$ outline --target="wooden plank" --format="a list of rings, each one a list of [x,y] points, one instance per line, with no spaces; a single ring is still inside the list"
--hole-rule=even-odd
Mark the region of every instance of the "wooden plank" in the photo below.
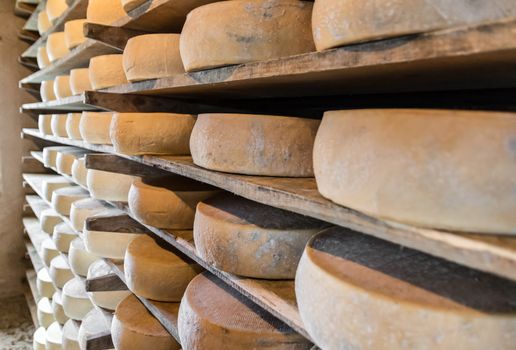
[[[113,344],[110,331],[105,332],[88,336],[86,340],[86,350],[102,350],[113,349]]]
[[[23,156],[22,159],[22,172],[25,173],[47,173],[50,171],[42,165],[42,152],[33,151],[32,153],[31,151],[31,156]]]
[[[92,111],[99,110],[99,108],[85,103],[84,96],[83,94],[80,95],[72,96],[57,100],[54,100],[46,102],[39,102],[23,104],[21,108],[21,113],[32,112],[37,112],[50,113],[54,112],[58,113],[66,111],[74,112],[87,111]],[[22,85],[26,83],[21,82]]]
[[[21,29],[18,34],[18,38],[32,45],[39,37],[39,35],[37,32]]]
[[[27,31],[29,31],[38,32],[37,23],[38,16],[39,12],[43,10],[45,8],[46,4],[46,0],[41,0],[40,2],[23,27],[22,30]]]
[[[120,279],[118,275],[113,272],[104,276],[94,278],[90,278],[85,280],[85,287],[86,291],[90,292],[111,291],[119,291],[128,290],[128,289],[124,282]]]
[[[128,40],[133,37],[148,33],[144,31],[135,30],[92,23],[86,23],[84,26],[84,35],[89,38],[95,40],[99,41],[116,49],[123,52]]]
[[[39,326],[37,316],[37,301],[39,300],[39,296],[37,292],[37,288],[36,283],[37,276],[36,272],[32,269],[26,269],[25,276],[27,284],[24,290],[24,294],[31,316],[33,323],[36,328]]]
[[[39,220],[40,220],[42,211],[51,208],[49,204],[38,195],[27,195],[25,198],[27,202],[31,207],[32,208],[34,213]],[[29,185],[34,188],[33,183]]]
[[[149,232],[147,228],[143,226],[129,216],[125,214],[119,215],[104,215],[99,214],[94,217],[87,218],[85,222],[85,229],[91,231],[95,231],[116,232],[121,233],[134,234],[139,233],[144,234]]]

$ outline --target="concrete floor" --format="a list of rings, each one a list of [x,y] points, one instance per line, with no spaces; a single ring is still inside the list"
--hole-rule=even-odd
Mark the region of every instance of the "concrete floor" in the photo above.
[[[0,299],[0,350],[27,350],[32,349],[32,336],[35,330],[27,304],[23,295],[19,296]]]

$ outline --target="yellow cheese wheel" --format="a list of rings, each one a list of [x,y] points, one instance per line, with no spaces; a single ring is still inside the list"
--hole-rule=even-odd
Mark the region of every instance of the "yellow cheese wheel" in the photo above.
[[[124,299],[132,293],[128,290],[118,290],[114,291],[103,291],[87,292],[92,302],[99,307],[109,310],[115,310],[118,304]],[[99,259],[90,266],[87,277],[89,279],[97,278],[105,276],[114,273],[112,267],[106,263],[103,259]]]
[[[113,112],[82,112],[80,123],[80,133],[83,140],[89,143],[96,144],[111,144],[111,141],[109,133],[110,125],[112,120]]]
[[[97,56],[90,59],[89,68],[89,78],[93,90],[97,90],[124,84],[128,82],[125,75],[123,67],[123,54],[113,54],[107,55]]]
[[[52,25],[49,19],[46,9],[43,9],[38,13],[37,18],[37,28],[40,35],[42,35],[49,30]]]
[[[41,242],[40,251],[39,253],[42,259],[45,266],[49,267],[52,260],[60,254],[53,240],[49,237],[47,238],[46,238]],[[51,295],[47,297],[51,298]]]
[[[52,120],[52,115],[50,114],[40,114],[38,117],[38,128],[41,134],[46,135],[53,135],[51,124]]]
[[[40,95],[42,99],[43,102],[47,102],[49,101],[56,100],[56,97],[54,91],[54,80],[46,80],[41,82],[40,89]]]
[[[48,35],[46,46],[47,52],[50,62],[53,62],[65,56],[70,52],[66,45],[65,40],[65,32],[55,32]]]
[[[67,223],[63,222],[54,227],[54,229],[52,238],[55,245],[57,249],[62,253],[68,253],[70,246],[71,242],[77,237],[77,234]]]
[[[41,69],[45,68],[46,67],[50,64],[50,62],[46,48],[46,46],[39,46],[37,50],[37,60],[38,68]]]
[[[81,157],[74,160],[74,162],[72,165],[72,179],[78,184],[85,188],[87,188],[87,169],[85,166],[85,157]]]
[[[45,268],[40,269],[37,274],[37,279],[36,281],[38,293],[41,297],[44,297],[51,298],[53,294],[54,294],[56,290],[53,284],[49,274],[47,268],[43,267]]]
[[[95,199],[91,198],[86,198],[75,202],[71,205],[70,219],[73,228],[77,231],[83,231],[84,225],[87,218],[103,212],[110,208],[111,208],[107,203],[101,202]]]
[[[47,328],[46,333],[46,350],[62,350],[62,344],[61,346],[62,336],[61,327],[58,322],[54,322]]]
[[[84,277],[86,276],[89,268],[93,262],[97,261],[100,258],[96,255],[87,251],[82,239],[81,238],[77,238],[71,242],[69,250],[68,258],[70,267],[74,274]]]
[[[63,76],[59,76],[55,77],[54,82],[54,92],[55,96],[59,99],[62,99],[73,95],[70,86],[70,76],[68,75],[61,75]]]
[[[89,68],[78,68],[70,70],[70,87],[73,95],[77,95],[82,93],[85,91],[89,91],[93,89],[90,82],[89,73]]]
[[[65,42],[68,49],[72,49],[78,46],[83,43],[86,39],[83,32],[83,27],[86,22],[86,19],[74,19],[76,20],[67,21],[64,26],[65,38]]]
[[[43,194],[43,198],[47,201],[51,202],[53,192],[58,189],[64,187],[68,187],[72,185],[72,183],[68,180],[62,177],[57,177],[59,178],[54,178],[46,180],[43,181],[42,190]]]
[[[66,132],[69,138],[73,140],[82,140],[82,137],[80,133],[80,122],[82,114],[83,113],[68,113],[68,116],[66,120],[66,127],[65,125]]]
[[[47,0],[46,5],[46,11],[48,15],[48,17],[51,22],[55,22],[67,9],[68,8],[67,1],[65,0]]]
[[[80,350],[78,339],[79,323],[73,320],[69,319],[64,325],[62,329],[62,344],[63,350]]]
[[[56,288],[62,289],[67,282],[74,277],[72,272],[69,266],[67,261],[63,255],[58,255],[51,261],[49,270],[49,274]]]
[[[65,139],[68,135],[66,129],[66,123],[68,116],[67,114],[52,114],[51,121],[51,127],[52,133],[54,136],[61,137],[65,137]],[[56,155],[56,159],[57,161],[57,157]]]
[[[46,297],[42,297],[37,303],[37,317],[39,325],[45,328],[48,328],[55,320],[53,313],[52,306],[50,300]]]
[[[87,174],[87,187],[89,190],[92,197],[100,200],[111,201],[128,202],[128,195],[131,185],[134,181],[139,179],[139,177],[128,175],[92,169],[88,169]]]
[[[62,292],[62,300],[64,311],[67,317],[74,320],[83,320],[86,315],[93,309],[93,305],[89,298],[85,288],[84,282],[78,278],[71,278],[64,286]]]
[[[64,312],[63,306],[62,303],[61,291],[57,290],[53,295],[52,300],[52,309],[55,320],[61,325],[65,324],[69,318]]]
[[[64,187],[57,190],[53,192],[52,197],[52,206],[56,212],[62,215],[68,216],[70,213],[72,203],[81,199],[89,198],[89,192],[78,186],[72,186],[70,187]]]
[[[95,23],[100,24],[109,25],[126,15],[120,0],[88,0],[87,15],[86,15],[88,23]]]

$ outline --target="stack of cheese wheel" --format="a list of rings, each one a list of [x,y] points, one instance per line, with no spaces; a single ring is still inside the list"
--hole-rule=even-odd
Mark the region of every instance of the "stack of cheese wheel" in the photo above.
[[[97,56],[90,59],[89,68],[89,79],[94,90],[102,89],[118,85],[124,84],[128,82],[125,75],[123,67],[123,54],[111,54],[107,55]]]
[[[37,50],[37,60],[38,68],[41,69],[45,68],[46,67],[50,64],[50,62],[46,48],[46,46],[39,46]]]
[[[82,137],[80,133],[80,122],[82,115],[81,113],[68,113],[68,116],[66,122],[66,131],[69,138],[73,140],[82,140]]]
[[[157,319],[153,317],[145,307],[132,293],[119,303],[116,310],[111,327],[111,332],[114,345],[116,349],[135,349],[133,350],[151,348],[157,350],[173,350],[182,348],[160,323]]]
[[[125,12],[122,6],[121,0],[89,0],[88,2],[87,13],[86,18],[88,23],[94,23],[106,25],[110,25],[117,20],[125,16]]]
[[[516,135],[516,119],[514,113],[430,110],[352,110],[326,112],[317,135],[314,150],[314,161],[315,175],[319,193],[337,203],[381,218],[419,226],[458,231],[511,234],[516,234],[516,196],[511,195],[516,185],[516,167],[514,147]]]
[[[196,210],[194,229],[194,239],[197,253],[206,261],[221,270],[238,275],[256,278],[273,279],[294,279],[297,266],[306,244],[311,237],[325,227],[329,226],[327,223],[248,200],[231,194],[223,194],[199,203]]]
[[[85,188],[87,188],[87,169],[85,165],[85,158],[83,155],[83,157],[75,159],[73,164],[72,165],[72,179],[79,185]]]
[[[111,290],[101,291],[97,290],[97,291],[88,292],[89,297],[94,304],[105,309],[110,310],[115,310],[120,301],[132,293],[128,290]],[[106,263],[103,259],[99,259],[90,266],[87,277],[89,279],[101,278],[107,275],[114,274],[112,267]]]
[[[210,197],[219,191],[211,186],[183,177],[173,175],[162,177],[142,179],[134,182],[129,192],[129,207],[131,212],[137,219],[145,224],[159,228],[168,229],[192,229],[195,213],[195,207],[197,203]]]
[[[43,196],[46,201],[51,201],[53,192],[59,188],[68,187],[72,185],[72,183],[68,180],[62,177],[55,177],[57,178],[53,178],[46,180],[45,181],[44,179],[42,188]]]
[[[79,128],[82,139],[87,142],[93,144],[111,144],[110,133],[110,127],[113,115],[113,112],[82,112]]]
[[[70,70],[70,87],[73,95],[77,95],[82,93],[85,91],[93,90],[91,84],[89,77],[89,68],[78,68]]]
[[[41,297],[44,297],[51,298],[56,290],[53,284],[49,274],[47,268],[43,267],[45,268],[40,269],[37,274],[37,279],[36,281],[38,293]]]
[[[55,320],[53,313],[52,306],[50,301],[48,297],[43,297],[38,301],[37,306],[37,317],[39,325],[45,328],[48,328]]]
[[[50,114],[40,114],[38,117],[38,128],[41,134],[46,135],[44,136],[49,136],[53,134],[51,126],[52,115]]]
[[[57,249],[62,253],[68,253],[71,243],[77,236],[76,232],[66,223],[62,222],[54,227],[54,230],[52,238],[55,245]]]
[[[43,102],[47,102],[53,100],[57,99],[56,98],[54,91],[54,81],[52,80],[46,80],[41,82],[40,88],[40,92],[41,98]]]
[[[74,274],[85,277],[91,264],[100,258],[96,255],[87,251],[87,250],[82,239],[78,237],[73,241],[71,242],[68,257],[70,266]]]
[[[116,152],[130,155],[153,154],[186,155],[190,154],[189,145],[189,141],[195,122],[195,116],[187,114],[159,113],[115,113],[110,128],[110,136]]]
[[[48,235],[52,235],[53,233],[54,227],[62,221],[61,217],[52,209],[49,208],[42,211],[40,215],[40,224],[42,231],[48,234]]]
[[[65,324],[69,318],[69,317],[65,314],[62,302],[62,296],[61,291],[57,290],[54,294],[52,298],[52,308],[54,317],[57,322],[61,325]]]
[[[128,175],[92,169],[88,169],[87,174],[87,186],[93,198],[101,200],[127,202],[128,200],[128,194],[131,186],[134,181],[139,179],[139,177]]]
[[[74,202],[71,207],[70,216],[70,220],[73,228],[77,231],[83,231],[85,221],[89,217],[93,216],[109,209],[110,209],[110,206],[104,203],[99,201],[92,198],[86,198],[81,200]]]
[[[305,177],[313,176],[312,157],[313,144],[320,121],[318,120],[290,117],[255,115],[225,114],[203,114],[199,115],[190,139],[190,149],[195,164],[212,170],[251,175]]]
[[[80,279],[75,277],[68,281],[64,286],[62,292],[62,303],[65,315],[71,319],[76,320],[82,320],[93,307],[93,305],[90,300],[86,291],[84,283]]]
[[[66,129],[67,114],[53,114],[51,118],[51,127],[52,133],[54,136],[67,138],[66,137],[68,136]]]
[[[61,75],[63,76],[59,76],[55,77],[54,82],[54,93],[57,98],[58,99],[62,99],[67,97],[72,96],[72,93],[70,85],[70,76],[68,75]]]
[[[52,206],[56,212],[62,215],[68,216],[70,213],[72,203],[81,199],[88,198],[90,194],[85,190],[78,186],[72,186],[70,187],[64,187],[57,190],[53,192],[52,199]]]
[[[149,235],[141,235],[130,243],[127,249],[124,260],[124,270],[127,287],[136,295],[149,299],[166,302],[179,302],[181,299],[188,284],[202,269],[194,262],[181,254],[174,253],[161,247]]]
[[[189,285],[181,302],[179,313],[178,326],[181,343],[184,349],[206,350],[211,349],[306,349],[310,349],[311,345],[306,339],[296,333],[286,325],[251,302],[242,295],[209,273],[205,272],[194,278]]]
[[[41,242],[40,251],[41,252],[39,252],[45,266],[50,267],[50,263],[53,259],[59,255],[59,251],[58,251],[56,246],[52,239],[48,238],[46,238]]]
[[[62,329],[62,346],[63,350],[80,350],[78,339],[79,323],[71,319],[69,319],[64,325]]]
[[[36,350],[46,350],[46,329],[43,327],[39,327],[35,332],[33,336],[33,349]]]
[[[64,26],[65,37],[65,41],[66,45],[70,50],[78,46],[83,43],[86,39],[85,35],[84,37],[83,27],[86,22],[86,19],[74,19],[76,20],[67,21]]]
[[[62,289],[67,282],[74,277],[72,272],[67,261],[63,255],[60,255],[51,260],[49,271],[49,274],[54,284],[58,289]]]
[[[46,333],[46,350],[61,350],[62,348],[61,341],[62,343],[62,336],[61,327],[58,322],[54,322],[47,328]]]
[[[511,349],[516,341],[516,333],[507,331],[516,328],[516,283],[483,273],[406,248],[342,228],[331,228],[314,237],[307,246],[299,265],[296,277],[296,296],[303,324],[314,341],[323,349],[340,349],[344,348],[363,349],[487,349]]]
[[[58,152],[56,159],[56,169],[60,174],[64,174],[70,176],[72,175],[72,166],[74,161],[88,153],[88,151],[81,149],[75,149],[71,150],[63,150]]]
[[[263,60],[272,59],[309,52],[315,50],[311,30],[311,23],[312,3],[307,1],[291,0],[235,0],[231,1],[222,1],[199,7],[189,13],[181,33],[180,46],[182,60],[186,70],[190,71]]]
[[[106,319],[100,310],[94,308],[82,319],[81,325],[78,332],[77,339],[80,349],[84,350],[88,349],[87,344],[88,338],[92,338],[97,335],[105,335],[110,333],[110,329],[111,325],[107,323]],[[109,346],[107,346],[102,348],[105,350],[115,350]]]
[[[47,168],[51,168],[55,169],[56,167],[57,152],[59,151],[66,150],[76,150],[79,148],[67,146],[53,146],[51,147],[45,147],[43,150],[43,158],[44,166]]]
[[[37,26],[39,34],[42,35],[49,30],[52,25],[48,17],[47,11],[44,9],[38,13],[37,22]]]
[[[48,20],[49,18],[50,22],[55,22],[68,8],[67,1],[65,0],[47,0],[45,9],[48,15]]]
[[[47,54],[51,63],[65,56],[70,52],[66,45],[65,40],[65,32],[55,32],[48,35],[46,46]]]

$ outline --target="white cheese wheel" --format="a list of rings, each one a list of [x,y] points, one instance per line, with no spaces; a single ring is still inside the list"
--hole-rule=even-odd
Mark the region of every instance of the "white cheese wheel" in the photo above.
[[[46,48],[46,46],[39,46],[37,50],[37,60],[38,68],[41,69],[45,68],[46,67],[50,64],[50,62]]]
[[[53,295],[52,300],[52,309],[55,320],[61,325],[63,325],[68,321],[69,317],[64,313],[64,309],[62,303],[62,298],[61,293],[58,289]]]
[[[40,251],[39,253],[42,259],[45,266],[49,267],[52,260],[54,258],[59,255],[59,252],[54,242],[50,237],[43,239],[42,243],[41,241]]]
[[[49,101],[56,100],[56,97],[54,91],[54,80],[46,80],[41,82],[40,89],[40,95],[43,102],[47,102]]]
[[[46,350],[46,329],[43,327],[39,327],[35,332],[33,336],[33,349],[36,350]]]
[[[62,346],[61,344],[62,340],[62,336],[61,327],[58,322],[54,322],[47,328],[46,333],[46,350],[62,350]]]
[[[53,193],[52,198],[52,206],[56,212],[62,215],[68,216],[70,213],[72,203],[81,199],[88,198],[90,194],[85,190],[78,186],[72,186],[70,187],[65,187],[58,189]]]
[[[356,110],[327,112],[320,127],[314,149],[314,167],[319,192],[325,197],[339,204],[375,216],[412,225],[458,231],[469,231],[487,233],[516,234],[516,196],[510,195],[516,187],[516,163],[515,159],[516,119],[514,113],[424,110]]]
[[[133,293],[141,297],[148,299],[166,302],[180,302],[186,288],[191,280],[199,273],[203,270],[193,261],[186,257],[181,255],[177,255],[170,251],[162,248],[149,235],[143,235],[134,239],[127,248],[124,260],[124,269],[126,285]]]
[[[90,300],[86,291],[84,282],[77,278],[73,278],[68,281],[64,286],[62,292],[62,302],[64,311],[67,317],[74,320],[83,320],[86,315],[92,310],[94,306]]]
[[[67,114],[52,114],[51,123],[51,127],[52,133],[54,136],[61,137],[65,137],[65,139],[68,135],[66,131],[66,128]]]
[[[91,264],[100,258],[96,255],[87,251],[85,246],[81,238],[76,238],[70,245],[69,253],[68,256],[69,264],[74,274],[79,275],[85,277]]]
[[[126,76],[129,81],[136,81],[166,77],[184,73],[185,71],[181,59],[179,49],[179,34],[147,34],[134,37],[128,40],[123,53],[123,65]]]
[[[68,253],[70,246],[71,242],[77,237],[77,234],[67,223],[63,222],[55,226],[52,238],[55,245],[57,249],[62,253]]]
[[[43,327],[48,328],[55,320],[52,307],[50,300],[46,297],[43,297],[38,301],[37,306],[37,317],[39,325]]]
[[[87,188],[87,169],[85,166],[85,157],[80,157],[82,158],[75,159],[73,164],[72,165],[72,179],[78,184],[86,188]]]
[[[92,169],[88,169],[87,174],[87,186],[93,198],[101,200],[128,202],[128,195],[132,182],[141,178],[129,175]]]
[[[184,114],[162,113],[114,113],[113,120],[110,129],[110,135],[116,152],[131,155],[154,154],[183,155],[190,155],[189,141],[195,122],[195,116]]]
[[[83,113],[68,113],[68,116],[66,122],[66,130],[68,137],[69,138],[73,140],[82,140],[82,137],[80,133],[80,122],[82,114]]]
[[[43,232],[47,233],[48,235],[52,235],[53,233],[54,227],[58,224],[62,222],[62,220],[60,216],[52,209],[48,208],[48,209],[43,210],[40,215],[40,226]]]
[[[87,350],[87,339],[93,336],[97,335],[101,335],[110,334],[110,329],[111,325],[107,323],[102,311],[98,310],[94,308],[88,313],[82,321],[81,325],[78,332],[78,342],[81,350]],[[115,350],[113,349],[104,349],[107,350]]]
[[[54,284],[58,289],[62,289],[67,282],[74,277],[72,272],[69,266],[67,261],[63,255],[60,255],[51,260],[49,271],[49,274]]]
[[[147,1],[148,0],[121,0],[123,7],[126,12],[133,10],[141,5]]]
[[[195,246],[198,255],[210,264],[223,271],[242,276],[267,279],[294,279],[297,266],[306,244],[311,237],[329,224],[304,216],[255,202],[227,193],[209,199],[198,204],[195,216],[194,233]]]
[[[401,0],[391,1],[387,4],[381,0],[360,1],[316,0],[313,11],[312,22],[312,27],[315,44],[319,51],[330,48],[358,42],[369,41],[459,26],[470,25],[491,21],[495,21],[516,15],[516,5],[513,1],[497,0],[486,2],[480,1],[458,0],[451,1],[443,0],[432,1],[420,0]]]
[[[85,141],[92,144],[111,144],[110,133],[110,127],[113,115],[113,112],[82,112],[82,114],[79,127],[82,138]]]
[[[303,324],[318,346],[324,349],[453,349],[511,349],[516,341],[516,333],[508,330],[516,330],[516,283],[483,273],[394,244],[342,228],[337,227],[325,231],[313,238],[307,246],[299,265],[296,277],[296,297]]]
[[[60,174],[64,174],[70,176],[72,175],[72,166],[74,161],[88,153],[88,151],[83,149],[76,149],[72,150],[68,150],[58,151],[56,159],[56,169]]]
[[[47,52],[50,62],[53,62],[65,56],[70,52],[66,45],[65,40],[65,32],[55,32],[48,35],[46,46]]]
[[[77,95],[83,93],[84,91],[88,91],[93,89],[89,78],[89,68],[78,68],[70,70],[70,85],[73,95]]]
[[[55,22],[67,9],[68,7],[66,0],[47,0],[46,7],[46,12],[47,10],[48,17],[51,22]]]
[[[111,207],[107,204],[92,198],[87,198],[75,202],[72,204],[70,214],[70,220],[74,229],[77,231],[83,231],[84,225],[87,218],[103,212]]]
[[[111,326],[111,332],[114,345],[116,349],[135,350],[150,348],[154,350],[177,350],[182,348],[161,324],[145,307],[132,293],[118,304]]]
[[[55,96],[59,99],[62,99],[67,97],[72,96],[72,93],[70,85],[70,76],[68,75],[63,75],[61,76],[56,76],[54,80],[54,92]]]
[[[46,9],[43,9],[38,13],[37,18],[37,28],[40,35],[42,35],[49,30],[52,25],[49,19]]]
[[[79,149],[75,147],[63,146],[54,146],[50,147],[45,147],[43,150],[43,154],[44,166],[48,168],[55,168],[56,166],[57,151],[68,150],[75,150]]]
[[[46,180],[43,181],[42,190],[43,196],[45,200],[50,202],[52,198],[52,195],[54,191],[60,188],[72,186],[72,183],[68,180],[64,178],[60,177],[58,178],[54,178]]]
[[[196,8],[189,13],[181,33],[180,46],[182,60],[186,70],[190,71],[263,60],[267,60],[309,52],[315,50],[310,24],[313,3],[307,1],[289,0],[234,0],[217,2]]]
[[[38,293],[41,297],[45,297],[50,298],[52,297],[56,290],[53,284],[49,274],[47,268],[43,268],[39,270],[37,274],[37,278],[36,282]]]
[[[167,176],[158,178],[148,178],[144,180],[134,181],[129,192],[128,200],[131,213],[142,223],[159,228],[166,229],[191,229],[193,225],[195,213],[195,208],[197,203],[210,197],[220,191],[212,187],[181,176]]]
[[[64,325],[62,329],[62,346],[63,350],[80,350],[78,339],[79,324],[75,320],[69,319]]]
[[[64,26],[65,38],[65,42],[68,49],[72,49],[78,46],[83,43],[87,39],[84,35],[83,28],[84,24],[87,22],[86,19],[74,19],[76,20],[67,21]]]
[[[128,82],[125,75],[123,67],[123,54],[111,54],[107,55],[97,56],[90,59],[89,68],[89,79],[94,90],[97,90],[124,84]]]
[[[190,144],[193,160],[196,165],[213,170],[250,175],[301,177],[308,177],[313,176],[312,158],[312,151],[315,137],[320,120],[289,117],[258,115],[224,114],[201,114],[198,118],[192,133]]]
[[[104,258],[109,258],[119,260],[123,260],[128,244],[135,238],[139,237],[141,233],[118,232],[96,231],[85,229],[84,232],[84,243],[87,250],[92,253]],[[122,226],[121,230],[125,230]]]
[[[114,22],[121,18],[126,16],[125,12],[123,8],[120,0],[88,0],[87,15],[86,15],[88,23],[95,23],[99,24],[110,25]]]
[[[186,349],[271,349],[307,350],[311,348],[311,344],[307,340],[265,311],[252,303],[245,297],[210,273],[206,272],[194,278],[186,290],[179,309],[178,329],[182,347]]]
[[[41,134],[46,135],[53,135],[52,129],[51,127],[52,115],[50,114],[40,114],[38,117],[38,128]]]
[[[87,292],[90,298],[94,304],[102,308],[109,310],[115,310],[118,304],[129,295],[132,293],[128,290],[120,290],[118,291],[103,291]],[[114,273],[113,269],[103,259],[99,259],[90,266],[87,277],[89,279],[97,278],[105,276]]]

